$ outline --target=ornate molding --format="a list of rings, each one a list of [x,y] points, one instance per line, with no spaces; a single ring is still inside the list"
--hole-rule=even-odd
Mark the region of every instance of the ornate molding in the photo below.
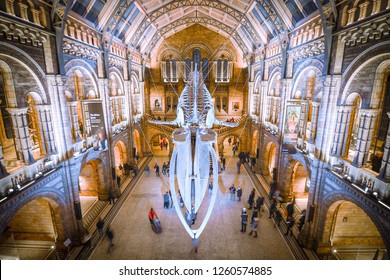
[[[294,60],[298,60],[303,59],[310,57],[314,57],[324,53],[325,49],[325,42],[322,38],[321,40],[317,40],[304,45],[302,45],[296,48],[292,49],[289,53],[289,54]]]
[[[282,55],[280,54],[278,55],[277,55],[266,60],[265,62],[267,66],[264,68],[278,66],[282,65]]]
[[[340,35],[342,41],[348,46],[354,46],[366,43],[369,41],[378,40],[389,36],[389,28],[390,18],[381,18],[383,19],[376,21],[378,22],[373,22],[361,25],[351,29]]]
[[[26,25],[3,18],[0,18],[0,34],[4,34],[4,36],[8,41],[19,40],[23,44],[31,44],[34,46],[42,46],[47,40],[47,36],[46,32],[41,31],[36,28],[33,28]]]
[[[93,60],[97,60],[100,55],[100,51],[97,49],[92,48],[84,44],[76,42],[72,40],[65,38],[64,37],[63,50],[65,54],[67,54]]]
[[[125,65],[127,61],[124,59],[120,57],[113,55],[109,55],[109,56],[108,60],[110,65],[123,68]]]

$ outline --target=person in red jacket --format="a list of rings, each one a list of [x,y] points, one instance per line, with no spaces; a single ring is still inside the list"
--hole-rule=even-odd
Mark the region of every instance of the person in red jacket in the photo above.
[[[152,224],[153,222],[154,219],[158,219],[158,216],[156,212],[153,208],[151,208],[148,214],[149,219]]]

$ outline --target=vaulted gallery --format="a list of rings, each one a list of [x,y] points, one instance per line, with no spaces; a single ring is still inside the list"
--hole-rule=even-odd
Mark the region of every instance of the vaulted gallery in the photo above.
[[[293,255],[293,259],[347,259],[352,258],[387,259],[390,246],[390,50],[389,30],[390,0],[220,0],[216,1],[108,0],[5,0],[0,2],[0,259],[70,259],[106,258],[90,248],[102,243],[95,225],[99,218],[103,218],[106,225],[113,224],[117,216],[146,216],[146,209],[139,210],[137,199],[146,199],[148,203],[161,199],[169,182],[166,169],[161,176],[162,188],[153,168],[169,161],[177,145],[172,134],[180,127],[181,94],[197,72],[210,93],[216,122],[210,127],[218,134],[213,146],[218,159],[219,192],[215,215],[226,210],[222,202],[232,182],[245,185],[243,200],[237,209],[248,208],[246,195],[252,188],[265,199],[265,220],[274,197],[283,216],[279,236],[298,251],[312,254]],[[292,236],[285,236],[287,205],[293,205],[295,222]],[[223,258],[209,253],[204,259]],[[205,232],[207,242],[213,243],[212,236]],[[253,258],[276,258],[272,256],[254,255]],[[211,221],[207,226],[211,230],[218,225]],[[226,213],[227,224],[235,219]],[[262,247],[254,242],[253,248]]]

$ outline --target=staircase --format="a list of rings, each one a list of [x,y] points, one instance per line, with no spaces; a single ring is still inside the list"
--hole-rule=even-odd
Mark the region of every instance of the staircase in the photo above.
[[[86,213],[83,217],[83,221],[84,227],[88,229],[92,226],[94,225],[94,223],[99,216],[102,212],[108,203],[108,201],[105,201],[97,200]]]

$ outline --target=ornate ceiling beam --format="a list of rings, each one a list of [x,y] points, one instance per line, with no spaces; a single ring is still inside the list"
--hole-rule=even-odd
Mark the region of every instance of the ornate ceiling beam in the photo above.
[[[248,53],[251,51],[248,47],[243,41],[241,37],[237,33],[234,28],[232,28],[215,19],[207,17],[186,17],[188,18],[183,18],[175,21],[167,25],[160,29],[160,35],[164,37],[169,31],[179,26],[191,24],[211,25],[216,27],[216,29],[221,30],[228,36],[234,40],[235,40],[237,44],[241,49],[243,53]],[[157,36],[158,34],[154,35]]]
[[[127,10],[134,2],[133,0],[123,0],[118,3],[112,14],[111,18],[103,28],[102,45],[104,53],[105,67],[106,67],[105,71],[106,75],[108,75],[109,61],[109,54],[115,31],[117,28],[120,21],[123,17],[124,14]]]
[[[56,34],[56,45],[57,55],[59,67],[59,71],[62,76],[66,75],[65,67],[65,63],[63,47],[64,39],[64,31],[66,24],[66,20],[69,12],[75,0],[55,0],[53,3],[53,7],[51,13],[51,18]]]
[[[323,5],[323,0],[314,0],[314,1],[318,8],[321,17],[324,34],[325,46],[324,55],[325,53],[323,68],[322,73],[324,76],[328,74],[330,64],[330,60],[331,50],[333,39],[333,29],[334,29],[337,16],[337,12],[335,6],[335,2],[332,0],[330,0],[330,5],[331,7],[326,9]]]
[[[215,9],[221,11],[226,14],[230,15],[237,23],[236,29],[241,26],[243,26],[251,38],[250,38],[256,46],[264,43],[250,21],[245,14],[219,1],[197,0],[187,0],[183,1],[173,1],[151,12],[144,20],[131,40],[130,43],[133,47],[137,47],[140,40],[144,33],[152,23],[156,22],[158,18],[165,15],[171,11],[189,6],[203,6],[209,8]]]

